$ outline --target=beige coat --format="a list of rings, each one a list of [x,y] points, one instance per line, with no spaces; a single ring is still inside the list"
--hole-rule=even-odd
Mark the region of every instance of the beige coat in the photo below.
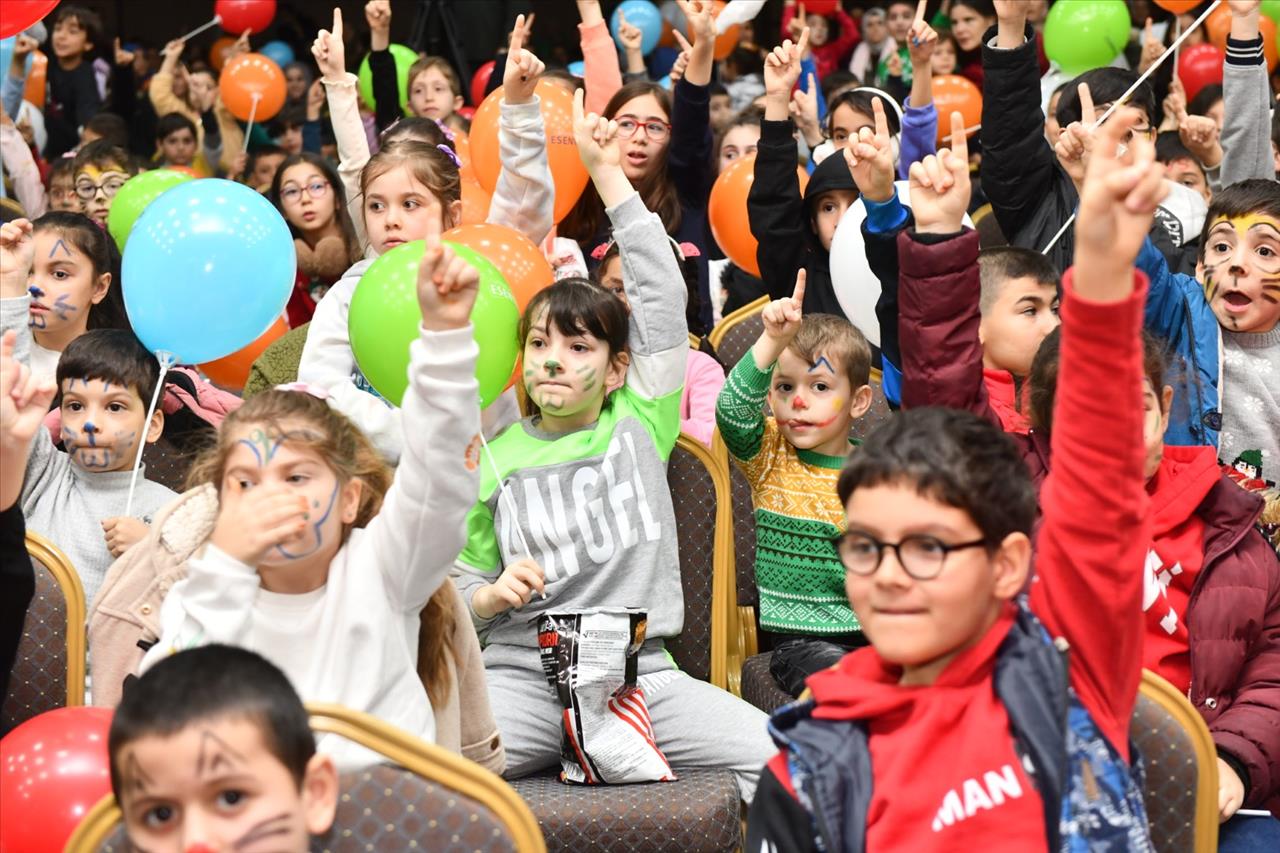
[[[157,117],[176,112],[190,119],[195,126],[197,135],[196,164],[205,163],[204,148],[204,131],[200,114],[183,99],[173,93],[173,73],[161,71],[153,75],[148,86],[148,93]],[[214,171],[220,166],[228,174],[234,167],[234,161],[243,146],[244,132],[218,95],[214,105],[214,112],[221,137],[221,155],[219,164],[208,163],[209,170]]]
[[[171,586],[185,577],[187,560],[212,532],[218,509],[217,492],[208,484],[187,492],[157,515],[148,535],[119,558],[109,570],[89,614],[90,669],[93,705],[113,707],[119,702],[125,677],[136,673],[146,649],[159,640],[161,603]],[[451,689],[448,699],[434,708],[437,744],[500,774],[505,766],[505,752],[490,708],[480,646],[467,608],[451,582],[446,581],[444,588],[451,593],[456,616],[452,646],[459,651],[449,662]]]

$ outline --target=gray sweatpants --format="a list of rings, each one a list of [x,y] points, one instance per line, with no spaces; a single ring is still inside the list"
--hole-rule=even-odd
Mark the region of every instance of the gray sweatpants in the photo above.
[[[766,729],[767,715],[734,695],[679,671],[661,648],[650,645],[641,652],[638,670],[658,746],[673,767],[725,768],[735,772],[742,800],[750,804],[764,764],[778,751]],[[518,778],[559,764],[562,708],[540,667],[526,664],[537,661],[537,650],[490,646],[485,652],[486,676],[491,707],[503,740],[507,762],[504,777]]]

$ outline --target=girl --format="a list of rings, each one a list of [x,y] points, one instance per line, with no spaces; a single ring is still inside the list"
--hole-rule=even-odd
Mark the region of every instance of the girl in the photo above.
[[[440,587],[463,541],[465,512],[477,489],[473,446],[479,426],[475,372],[478,349],[469,320],[479,274],[441,244],[438,211],[416,279],[422,331],[411,347],[410,384],[403,403],[408,422],[433,440],[410,445],[393,483],[386,489],[388,473],[361,432],[314,388],[268,391],[253,398],[221,425],[217,443],[196,463],[192,481],[211,485],[219,503],[213,530],[186,563],[186,578],[173,586],[162,607],[160,640],[143,658],[142,671],[175,650],[206,643],[232,643],[263,653],[284,670],[305,700],[335,702],[370,713],[429,742],[437,735],[432,705],[416,671],[420,612]],[[365,763],[349,743],[327,744],[343,764]]]
[[[639,193],[646,208],[658,214],[669,233],[680,243],[690,243],[699,248],[698,325],[689,331],[701,335],[711,326],[712,316],[707,259],[706,207],[712,183],[709,96],[715,34],[710,2],[680,0],[694,38],[684,77],[674,85],[674,102],[670,94],[656,83],[641,81],[626,84],[610,98],[602,115],[619,121],[624,173]],[[561,235],[577,240],[586,253],[605,239],[606,221],[604,205],[590,184],[560,226]]]
[[[755,154],[760,136],[760,123],[764,115],[763,107],[752,105],[736,114],[730,121],[716,136],[713,148],[714,177],[718,175],[739,159]]]
[[[287,307],[289,325],[295,328],[311,320],[316,304],[345,270],[361,258],[341,179],[328,161],[316,154],[304,152],[287,157],[273,178],[269,196],[290,226],[298,256],[297,279]]]
[[[933,76],[951,75],[957,73],[958,63],[958,46],[955,36],[948,30],[938,30],[938,40],[931,57],[931,68]]]
[[[30,367],[36,379],[53,379],[62,350],[73,340],[89,329],[106,328],[129,329],[119,285],[120,256],[107,233],[82,214],[52,211],[34,221],[34,263],[29,280],[30,303],[23,299],[8,299],[1,301],[4,330],[23,325],[29,326],[32,336]]]
[[[614,226],[630,312],[602,289],[583,279],[565,279],[536,294],[522,317],[524,386],[537,413],[510,427],[491,442],[481,473],[480,502],[470,511],[468,542],[456,564],[455,580],[487,642],[484,654],[490,697],[508,756],[507,776],[519,777],[556,763],[560,755],[562,709],[541,668],[535,615],[597,607],[642,606],[648,612],[648,639],[639,655],[638,669],[658,745],[674,765],[728,767],[736,772],[743,800],[751,801],[761,764],[773,751],[762,713],[729,694],[675,670],[661,641],[680,632],[683,612],[675,526],[664,469],[678,433],[678,400],[688,349],[679,273],[661,219],[646,210],[626,175],[616,122],[583,113],[583,92],[575,94],[575,135],[582,159]],[[516,543],[530,542],[532,554]]]

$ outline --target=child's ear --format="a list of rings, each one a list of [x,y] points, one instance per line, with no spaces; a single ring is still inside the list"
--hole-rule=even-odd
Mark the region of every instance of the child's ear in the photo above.
[[[610,393],[624,385],[630,360],[629,352],[620,352],[610,359],[606,372],[606,394]]]
[[[340,517],[343,524],[348,525],[353,524],[357,518],[364,486],[363,482],[357,478],[353,478],[343,485],[341,491]]]
[[[453,105],[453,109],[455,113],[462,108],[465,104],[464,98],[460,95],[455,95]]]
[[[1015,532],[1007,535],[1001,543],[993,556],[992,562],[995,572],[994,594],[1001,601],[1011,600],[1023,590],[1029,574],[1031,551],[1031,541],[1025,533]]]
[[[850,413],[852,418],[856,419],[866,414],[869,410],[873,401],[873,393],[870,386],[864,384],[856,390],[852,397],[850,405]]]
[[[158,405],[147,427],[145,438],[146,443],[154,443],[159,439],[163,431],[164,423],[164,412]]]
[[[335,815],[339,792],[339,781],[337,769],[332,758],[322,753],[316,753],[308,762],[304,775],[301,792],[306,828],[311,835],[321,835],[328,831],[332,825]]]
[[[1204,269],[1203,256],[1197,260],[1195,271],[1195,279],[1203,284],[1204,280]]]
[[[102,302],[108,294],[112,280],[112,274],[108,272],[100,275],[94,284],[91,296],[91,303],[96,305]]]
[[[445,216],[444,229],[447,231],[457,226],[461,223],[461,218],[463,206],[461,198],[450,203],[445,210]]]
[[[1161,412],[1161,434],[1163,435],[1168,427],[1171,410],[1171,406],[1174,390],[1170,385],[1163,386],[1160,398]]]

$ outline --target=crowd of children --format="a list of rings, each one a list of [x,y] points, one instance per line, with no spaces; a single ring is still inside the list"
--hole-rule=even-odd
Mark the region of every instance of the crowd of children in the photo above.
[[[577,73],[533,52],[535,2],[514,20],[487,89],[499,87],[496,182],[481,220],[520,233],[544,253],[556,277],[522,308],[514,382],[482,411],[472,318],[482,275],[443,235],[463,222],[473,109],[453,61],[424,53],[405,71],[391,48],[392,0],[368,0],[360,27],[335,10],[304,61],[286,65],[286,106],[265,127],[237,120],[219,94],[218,72],[181,39],[156,49],[109,36],[94,10],[67,1],[14,37],[0,88],[0,563],[0,698],[4,695],[34,585],[22,531],[40,532],[69,557],[86,595],[90,702],[113,708],[109,774],[132,843],[144,849],[217,849],[268,834],[292,851],[332,825],[342,772],[379,759],[336,736],[311,734],[302,701],[335,702],[367,713],[512,779],[547,770],[561,761],[564,709],[543,668],[538,616],[632,607],[648,614],[634,666],[655,746],[673,767],[731,770],[746,810],[746,850],[1152,850],[1141,758],[1128,736],[1144,668],[1169,681],[1202,715],[1215,744],[1221,850],[1280,850],[1280,85],[1264,0],[1226,0],[1221,84],[1189,92],[1170,70],[1173,41],[1205,41],[1191,26],[1210,4],[1128,0],[1132,39],[1110,64],[1067,75],[1045,51],[1049,0],[850,0],[665,4],[673,47],[645,48],[647,34],[609,1],[578,0]],[[160,167],[243,182],[268,198],[292,235],[297,274],[281,319],[291,330],[260,357],[243,391],[186,366],[167,374],[130,327],[110,209],[130,178]],[[666,646],[685,626],[686,590],[667,466],[682,433],[724,457],[750,488],[755,593],[770,678],[793,700],[772,713],[680,670]],[[381,255],[421,242],[407,391],[397,406],[382,397],[358,365],[349,328],[357,288]],[[754,161],[741,221],[758,243],[756,271],[728,262],[711,227],[712,186],[744,158]],[[572,141],[589,181],[575,203],[560,208],[544,109],[547,83],[573,92]],[[853,313],[832,257],[856,212],[876,316]],[[720,358],[707,335],[725,315],[759,300],[760,336],[734,364]],[[982,90],[980,124],[935,101],[935,82],[955,74]],[[157,442],[184,456],[181,493],[134,470]],[[49,55],[42,110],[23,86],[37,47]],[[263,34],[243,32],[218,59],[249,53]],[[367,44],[372,104],[351,70]],[[858,425],[877,401],[894,412],[869,434]],[[203,770],[212,741],[223,771]]]

